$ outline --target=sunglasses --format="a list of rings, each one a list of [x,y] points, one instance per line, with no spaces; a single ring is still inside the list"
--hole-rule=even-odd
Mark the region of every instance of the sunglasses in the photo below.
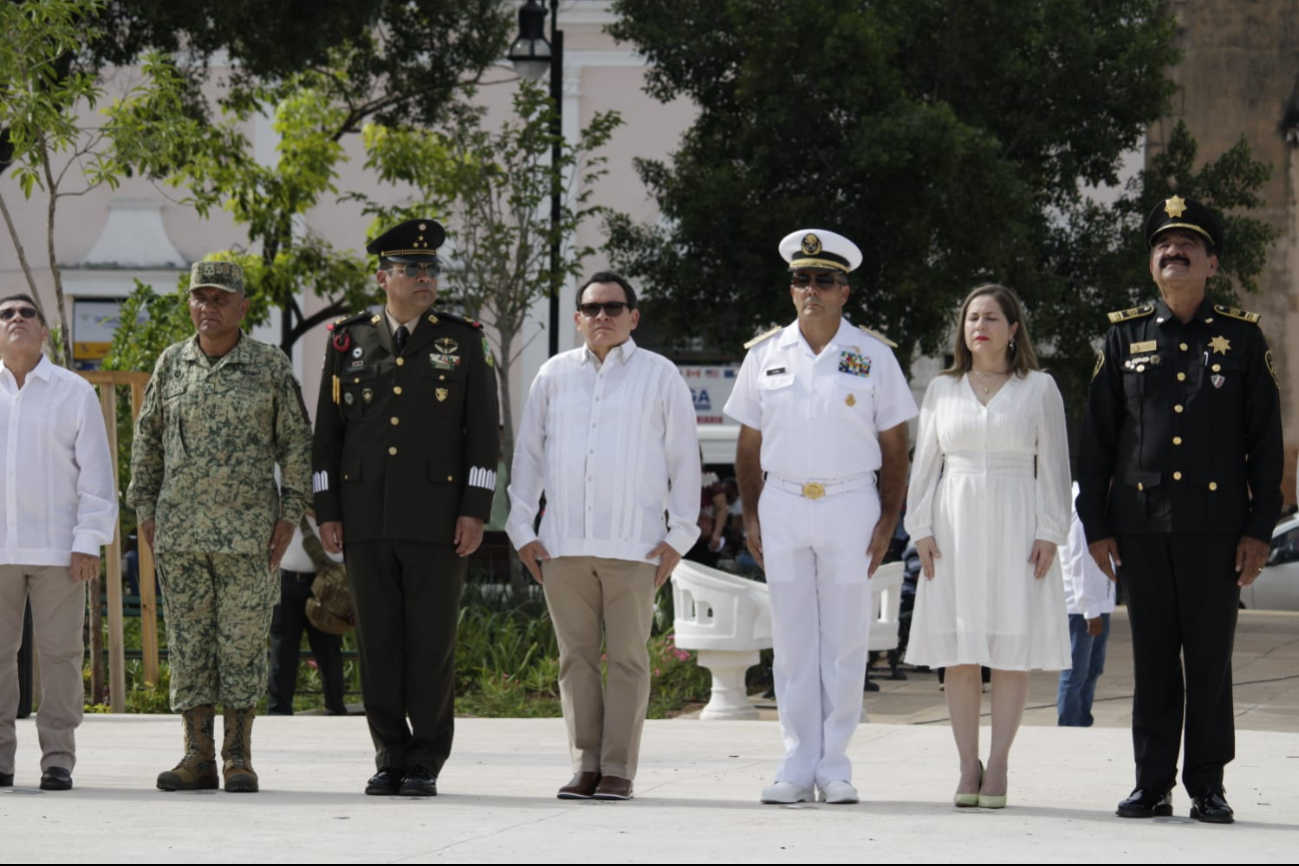
[[[389,266],[388,271],[391,273],[399,273],[409,278],[417,278],[422,271],[426,271],[431,278],[435,278],[439,277],[441,269],[440,263],[415,263],[393,264]]]
[[[822,272],[814,274],[796,273],[791,275],[791,284],[795,287],[804,289],[814,286],[819,289],[831,289],[839,283],[836,275]]]
[[[606,302],[604,303],[582,303],[578,308],[582,315],[587,318],[594,318],[598,316],[602,310],[611,318],[619,317],[628,306],[625,302]]]
[[[16,315],[20,315],[25,319],[31,319],[37,317],[38,311],[32,307],[23,307],[17,308],[11,307],[0,310],[0,320],[5,321],[9,321]]]

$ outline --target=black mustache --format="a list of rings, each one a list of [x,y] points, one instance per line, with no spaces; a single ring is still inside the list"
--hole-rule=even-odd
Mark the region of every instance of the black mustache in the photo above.
[[[1170,255],[1162,257],[1159,265],[1162,267],[1171,262],[1180,262],[1188,266],[1190,263],[1187,257],[1179,255]]]

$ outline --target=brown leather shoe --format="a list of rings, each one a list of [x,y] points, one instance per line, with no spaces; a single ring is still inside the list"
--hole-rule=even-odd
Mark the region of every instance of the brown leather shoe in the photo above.
[[[579,772],[574,775],[568,784],[560,788],[557,794],[557,799],[592,799],[601,778],[599,772]]]
[[[594,798],[601,800],[630,800],[633,796],[633,786],[631,780],[614,776],[603,776],[594,792]]]

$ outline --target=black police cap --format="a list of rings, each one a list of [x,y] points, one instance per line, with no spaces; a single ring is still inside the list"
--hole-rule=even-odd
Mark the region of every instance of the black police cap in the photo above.
[[[1156,236],[1164,231],[1174,229],[1185,229],[1199,234],[1211,243],[1216,253],[1221,253],[1224,239],[1224,224],[1219,214],[1195,200],[1175,195],[1158,204],[1146,219],[1145,230],[1148,246],[1153,246]]]
[[[368,243],[365,249],[369,254],[399,262],[425,262],[436,261],[438,249],[445,240],[445,228],[433,219],[412,219],[394,226]]]

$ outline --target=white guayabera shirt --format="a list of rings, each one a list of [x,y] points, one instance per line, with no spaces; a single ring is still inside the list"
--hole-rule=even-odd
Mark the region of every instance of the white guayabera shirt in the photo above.
[[[20,390],[12,371],[0,363],[0,450],[4,463],[3,496],[0,500],[0,565],[69,566],[72,552],[98,556],[102,546],[110,543],[114,535],[118,510],[108,439],[97,395],[89,382],[42,357]]]
[[[557,355],[543,365],[532,385],[519,430],[509,489],[511,509],[506,532],[518,549],[539,538],[552,557],[587,556],[646,562],[646,554],[662,540],[684,555],[697,540],[701,492],[701,466],[694,407],[690,391],[674,364],[659,355],[640,348],[631,339],[609,351],[603,364],[586,346]],[[548,501],[538,534],[532,530],[543,490]]]

